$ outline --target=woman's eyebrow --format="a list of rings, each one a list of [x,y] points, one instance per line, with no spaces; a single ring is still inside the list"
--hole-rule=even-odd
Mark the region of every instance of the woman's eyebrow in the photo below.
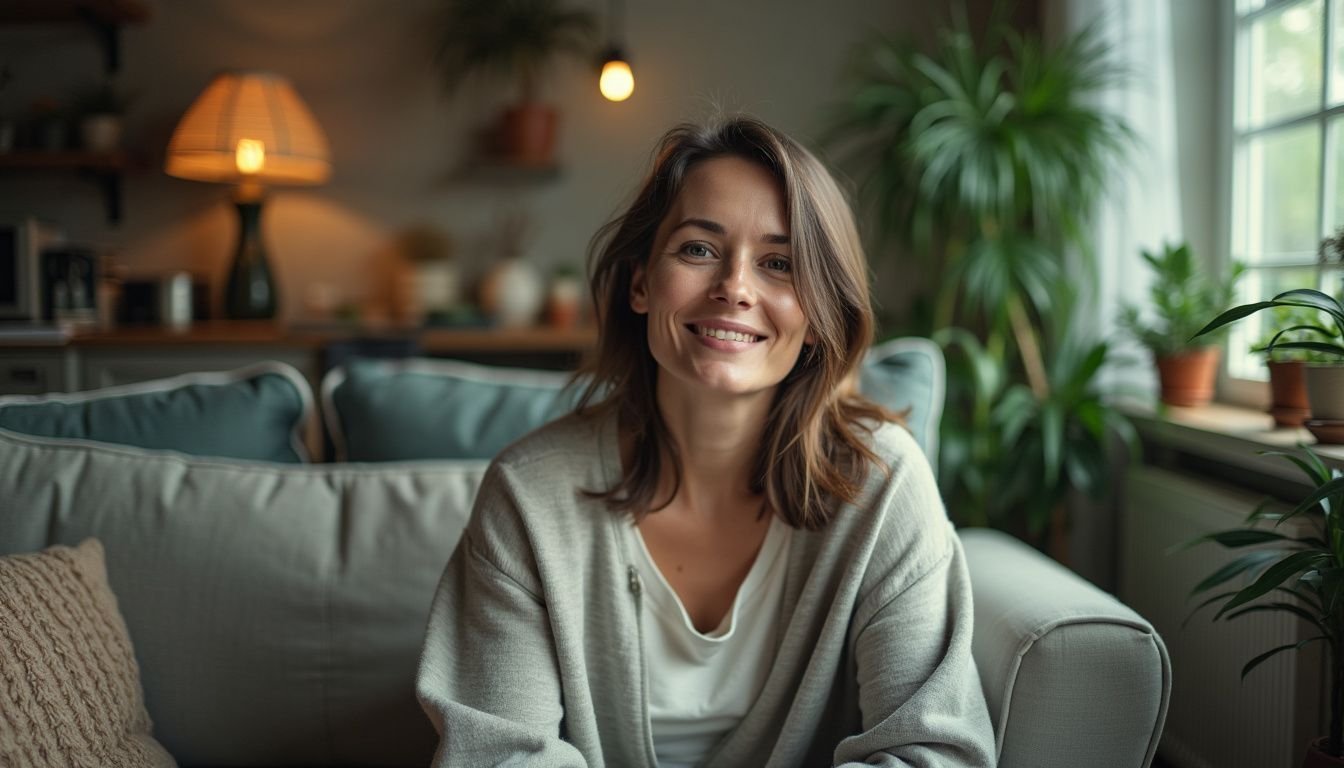
[[[726,234],[726,229],[723,225],[708,219],[692,217],[682,221],[674,227],[673,232],[688,226],[692,226],[720,235]],[[761,241],[772,244],[790,244],[790,239],[788,235],[778,234],[766,234]]]

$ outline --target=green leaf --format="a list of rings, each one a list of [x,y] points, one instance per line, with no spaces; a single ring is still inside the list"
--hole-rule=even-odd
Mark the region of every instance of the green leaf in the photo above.
[[[1226,325],[1264,309],[1279,305],[1274,301],[1264,301],[1231,308],[1222,313],[1196,333],[1192,339],[1205,335]]]
[[[1226,564],[1195,586],[1192,590],[1191,595],[1198,594],[1225,582],[1245,572],[1267,564],[1282,555],[1282,551],[1265,550],[1247,553]]]
[[[1320,565],[1323,559],[1328,561],[1329,557],[1315,551],[1300,551],[1287,556],[1269,568],[1251,585],[1243,589],[1223,606],[1215,616],[1215,620],[1232,609],[1247,603],[1269,592],[1290,577],[1295,575],[1314,564]]]
[[[1274,297],[1274,301],[1284,304],[1314,308],[1325,312],[1333,317],[1336,323],[1344,327],[1344,305],[1331,296],[1315,289],[1295,289],[1281,293]]]
[[[1236,589],[1231,591],[1225,591],[1204,600],[1190,610],[1185,619],[1182,622],[1181,627],[1183,630],[1192,618],[1201,610],[1205,607],[1216,602],[1229,598],[1238,593]]]
[[[1276,602],[1268,604],[1259,604],[1242,608],[1228,614],[1224,619],[1229,621],[1250,613],[1275,611],[1293,613],[1314,626],[1326,636],[1331,635],[1330,631],[1319,616],[1296,604],[1284,602]]]
[[[1299,650],[1309,643],[1321,640],[1326,640],[1327,638],[1323,636],[1316,636],[1294,644],[1290,644],[1277,647],[1259,655],[1254,658],[1243,667],[1241,674],[1241,678],[1244,682],[1245,677],[1254,669],[1275,655],[1284,651],[1291,650]]]

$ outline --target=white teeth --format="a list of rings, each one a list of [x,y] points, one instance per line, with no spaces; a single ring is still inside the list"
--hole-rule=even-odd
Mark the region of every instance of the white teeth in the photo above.
[[[728,340],[740,342],[754,342],[758,340],[757,336],[721,329],[703,328],[700,332],[705,336],[711,337],[723,340]]]

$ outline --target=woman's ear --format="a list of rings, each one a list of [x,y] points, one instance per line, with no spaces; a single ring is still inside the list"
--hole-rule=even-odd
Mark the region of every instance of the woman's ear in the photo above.
[[[815,334],[811,328],[809,327],[804,339],[804,344],[810,346],[814,345],[816,342],[816,338]]]
[[[637,314],[648,314],[646,270],[644,264],[636,264],[633,269],[629,293],[630,308]]]

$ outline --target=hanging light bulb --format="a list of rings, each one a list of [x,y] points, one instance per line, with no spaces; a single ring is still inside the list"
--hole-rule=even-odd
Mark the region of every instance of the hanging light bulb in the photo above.
[[[599,81],[599,88],[603,96],[611,101],[616,102],[624,101],[630,97],[634,89],[634,80],[633,73],[629,64],[622,52],[616,48],[611,48],[605,56]]]
[[[628,60],[618,42],[623,24],[623,4],[618,0],[610,0],[608,18],[608,39],[610,43],[602,58],[602,67],[599,79],[599,89],[603,96],[613,102],[624,101],[630,97],[634,89],[634,76]]]

